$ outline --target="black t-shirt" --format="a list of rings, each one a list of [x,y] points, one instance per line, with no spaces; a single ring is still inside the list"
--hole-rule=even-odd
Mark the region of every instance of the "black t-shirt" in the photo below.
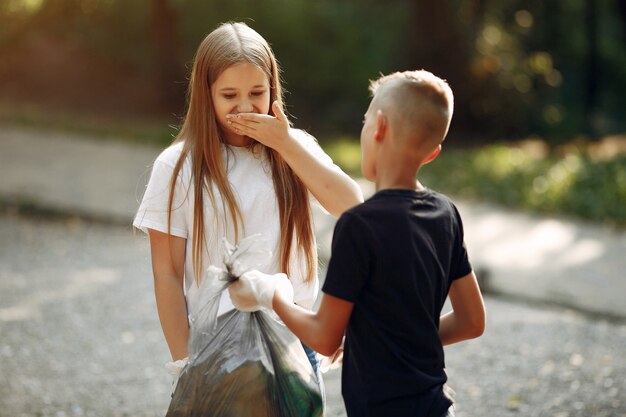
[[[452,403],[443,395],[442,386],[447,379],[444,369],[444,352],[438,333],[440,315],[452,281],[465,276],[472,271],[464,244],[462,222],[457,209],[447,197],[431,190],[389,189],[380,191],[362,204],[351,209],[342,215],[336,224],[332,244],[332,253],[323,289],[325,293],[355,303],[347,329],[342,376],[342,392],[349,416],[440,416]]]

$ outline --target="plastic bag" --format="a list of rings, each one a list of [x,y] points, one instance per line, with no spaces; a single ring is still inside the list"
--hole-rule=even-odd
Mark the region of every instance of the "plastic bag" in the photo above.
[[[316,377],[299,340],[271,313],[263,311],[249,313],[232,310],[218,317],[217,313],[222,292],[239,276],[248,270],[262,268],[271,255],[259,234],[241,240],[237,247],[225,242],[224,270],[211,266],[201,284],[197,311],[190,313],[189,363],[182,371],[166,416],[265,417],[291,417],[322,416],[324,411],[321,393]]]

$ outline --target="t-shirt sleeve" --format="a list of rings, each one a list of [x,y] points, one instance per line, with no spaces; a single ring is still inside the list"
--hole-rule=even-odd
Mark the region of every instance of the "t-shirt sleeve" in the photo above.
[[[335,227],[332,243],[332,250],[325,281],[322,289],[324,293],[352,302],[356,302],[370,275],[372,267],[373,251],[371,247],[371,241],[368,237],[366,225],[354,215],[349,213],[344,213],[339,219]]]
[[[324,164],[339,169],[334,163],[332,159],[321,147],[315,138],[315,137],[304,131],[299,129],[291,129],[292,134],[304,147],[309,152],[318,160]]]
[[[168,233],[168,207],[173,167],[157,158],[153,166],[152,172],[141,203],[134,220],[133,225],[146,233],[151,229],[159,231],[164,233]],[[184,238],[188,237],[188,227],[185,215],[186,209],[188,202],[187,191],[182,182],[180,173],[176,182],[171,215],[171,222],[169,232],[172,235]]]
[[[455,280],[464,277],[472,271],[472,267],[470,263],[464,240],[464,231],[461,217],[456,207],[452,204],[454,216],[454,220],[453,224],[455,228],[454,233],[454,240],[451,261],[450,274],[449,276],[450,280]]]

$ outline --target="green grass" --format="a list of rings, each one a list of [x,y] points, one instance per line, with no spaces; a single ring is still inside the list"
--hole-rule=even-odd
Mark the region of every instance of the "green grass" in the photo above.
[[[333,161],[349,174],[354,177],[361,176],[361,152],[359,142],[348,137],[339,137],[325,143],[322,143],[324,150],[332,157]]]
[[[100,138],[110,140],[122,140],[127,142],[151,144],[164,146],[172,142],[176,130],[168,125],[162,120],[153,120],[138,118],[112,118],[100,117],[59,110],[44,109],[33,105],[19,105],[0,102],[0,123],[44,131],[48,130],[64,132],[77,135],[83,135],[93,138]]]
[[[622,227],[626,226],[626,137],[612,138],[607,145],[580,142],[552,149],[537,140],[510,144],[495,144],[473,149],[445,148],[436,160],[422,168],[419,179],[430,188],[461,198],[498,203],[505,206],[533,212],[563,215]],[[354,162],[360,160],[360,150],[357,142],[344,139],[324,147],[335,161],[352,175],[360,175],[359,166]],[[618,152],[603,152],[612,144],[613,149],[617,143]]]
[[[552,149],[539,140],[525,141],[513,144],[493,144],[470,149],[444,146],[444,150],[437,159],[421,169],[420,179],[425,185],[455,197],[491,202],[526,211],[569,216],[622,227],[626,227],[626,136],[606,138],[601,142],[592,143],[577,141]],[[164,146],[171,142],[176,130],[161,120],[111,120],[21,106],[10,106],[0,103],[0,123],[37,129],[67,132],[92,138],[110,139]],[[321,140],[323,146],[337,164],[354,177],[360,176],[361,151],[358,141],[348,136]]]

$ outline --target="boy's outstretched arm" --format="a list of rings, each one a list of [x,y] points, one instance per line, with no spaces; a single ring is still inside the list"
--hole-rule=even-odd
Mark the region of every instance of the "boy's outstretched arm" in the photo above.
[[[283,297],[281,293],[277,291],[274,296],[272,305],[274,310],[287,326],[302,342],[323,355],[330,356],[334,354],[340,346],[353,309],[353,303],[324,293],[318,311],[314,313],[296,305]]]
[[[443,345],[447,345],[459,342],[463,340],[479,337],[484,332],[486,316],[484,304],[478,283],[473,270],[468,275],[453,281],[449,292],[449,296],[452,306],[452,311],[440,317],[439,335]]]
[[[284,273],[272,274],[266,274],[256,270],[252,270],[245,273],[229,286],[228,290],[232,301],[236,308],[242,311],[256,311],[263,307],[274,310],[292,332],[308,346],[326,356],[332,356],[340,346],[353,308],[353,303],[344,300],[327,294],[323,294],[319,310],[314,313],[296,305],[293,301],[293,289],[290,281]]]

